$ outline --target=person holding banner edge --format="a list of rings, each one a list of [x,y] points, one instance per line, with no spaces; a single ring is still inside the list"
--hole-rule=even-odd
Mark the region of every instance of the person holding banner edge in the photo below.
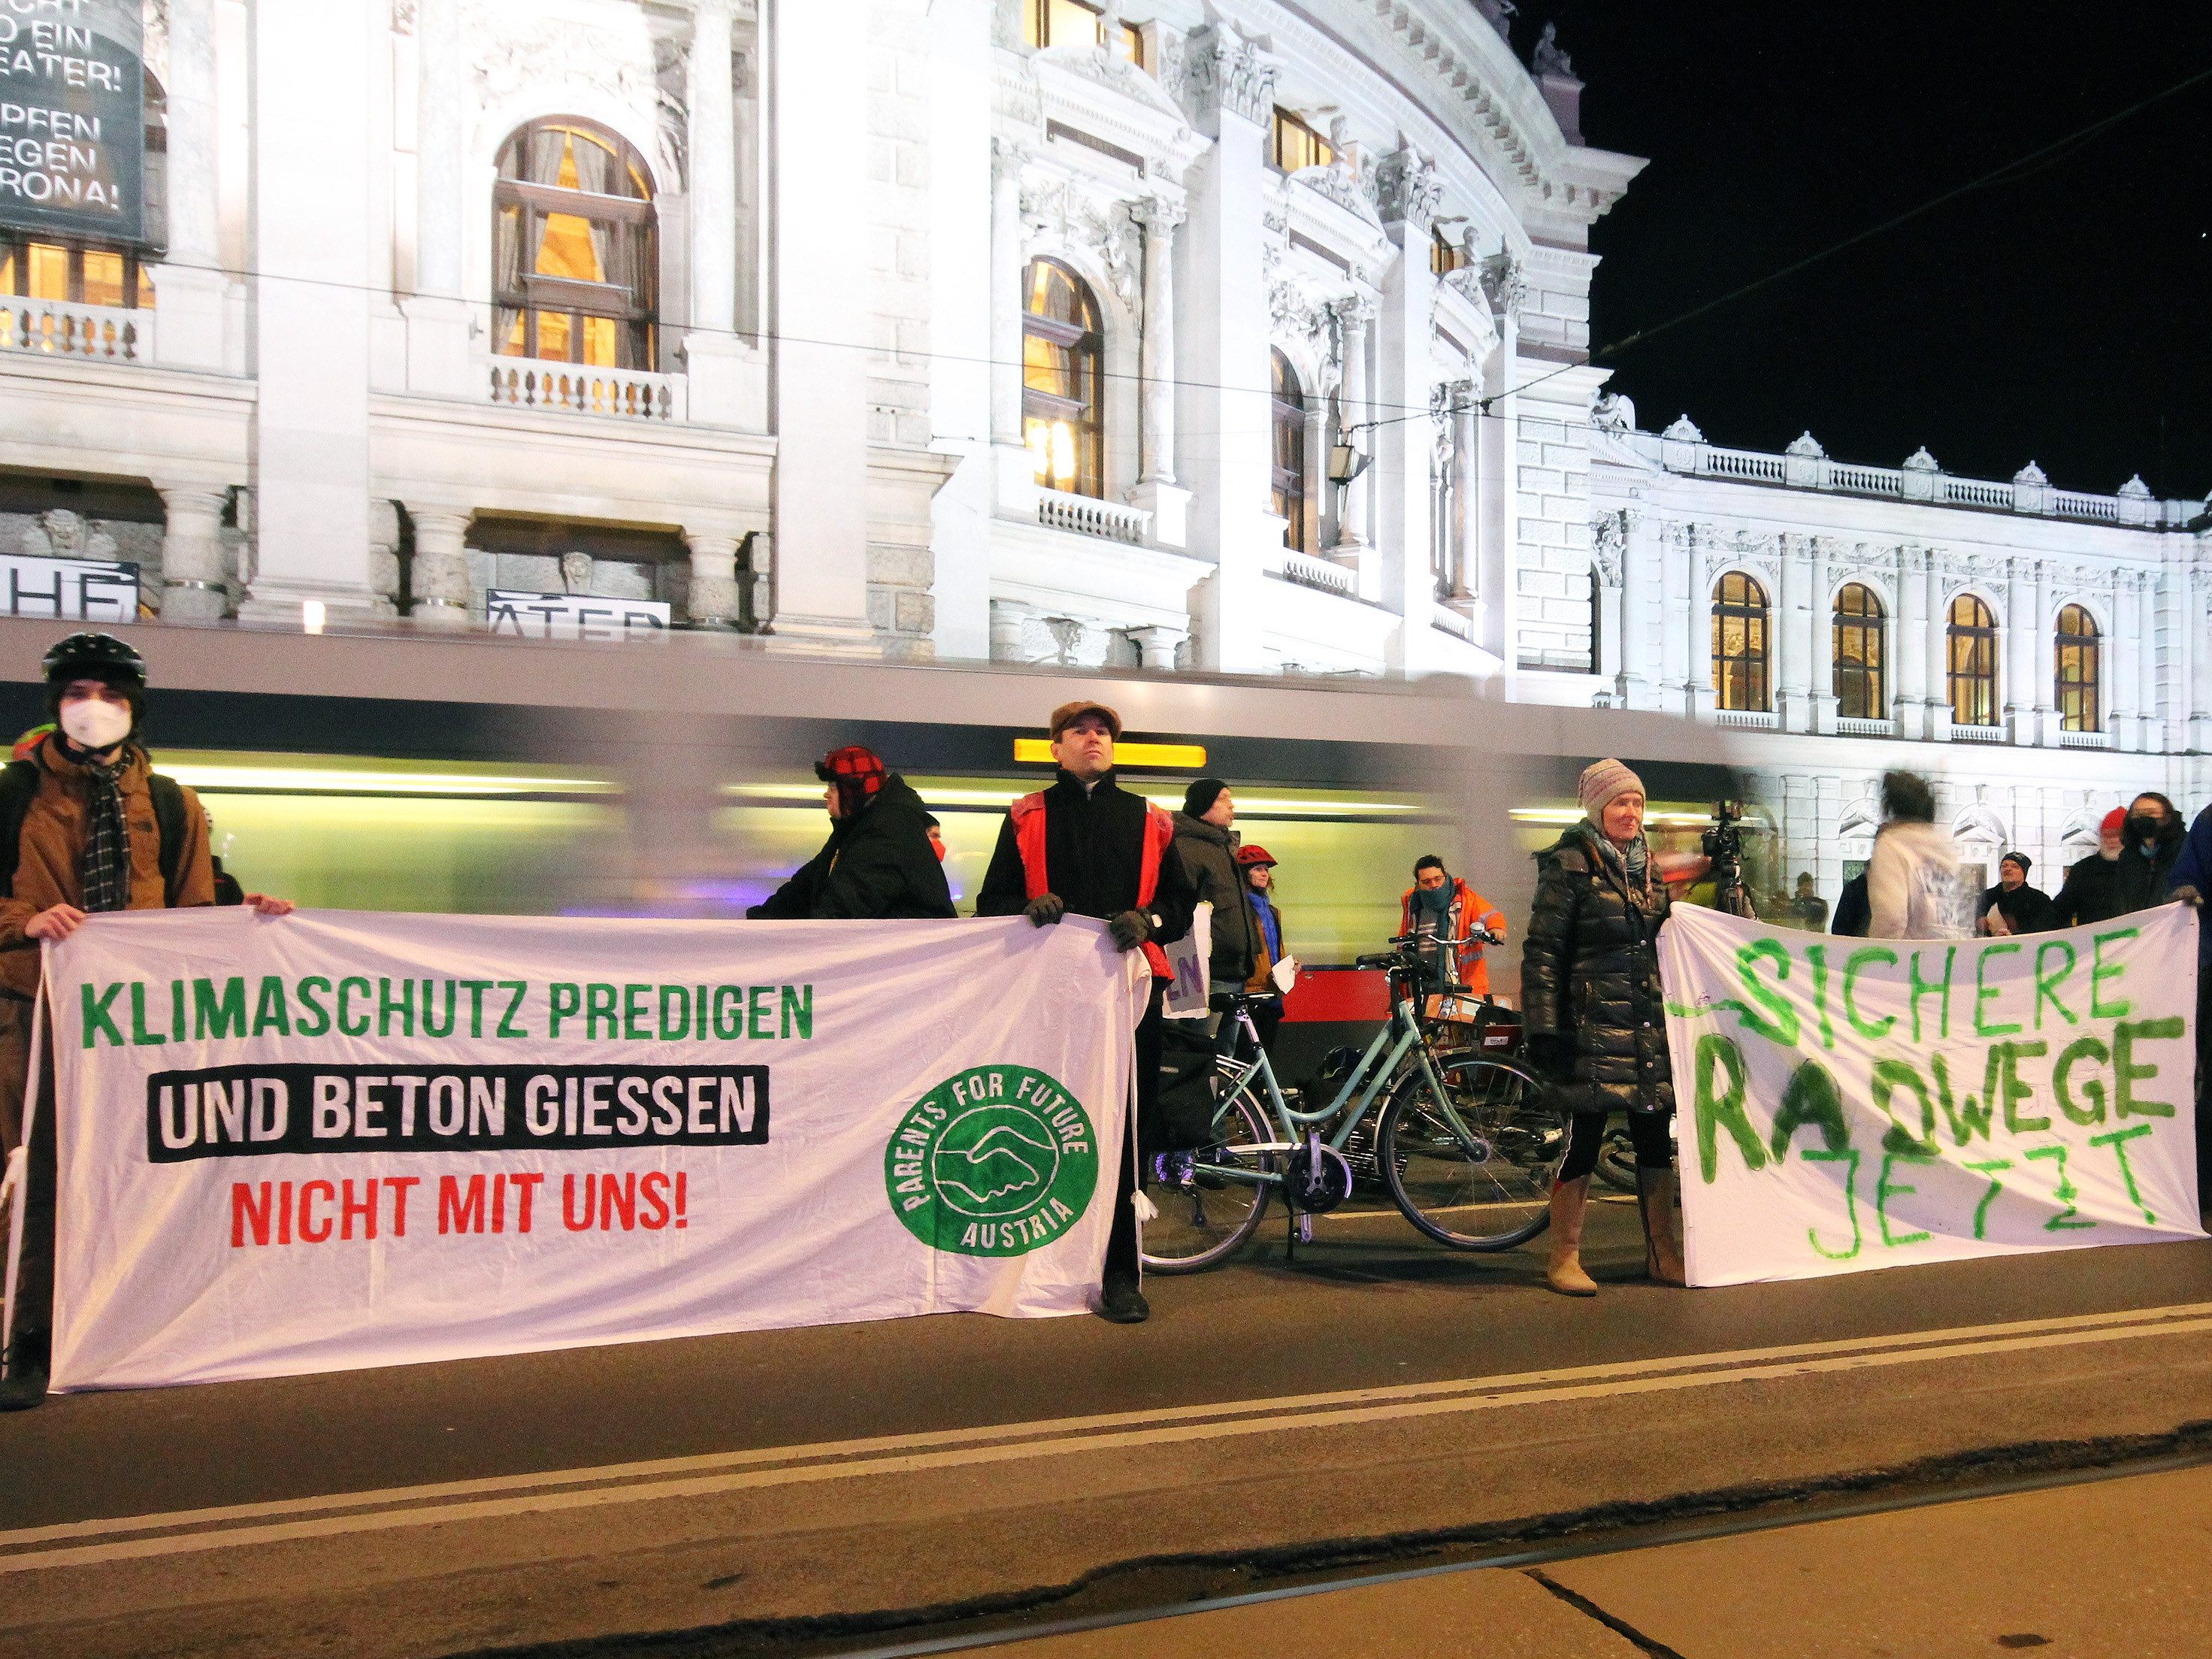
[[[1051,714],[1048,730],[1059,773],[1053,786],[1015,801],[1003,826],[977,898],[977,916],[1025,915],[1035,927],[1055,924],[1070,913],[1105,921],[1117,949],[1143,949],[1155,977],[1146,1011],[1136,1030],[1136,1084],[1140,1127],[1157,1120],[1164,992],[1173,974],[1159,946],[1186,936],[1197,900],[1189,876],[1173,848],[1175,825],[1170,815],[1117,784],[1114,749],[1122,726],[1112,708],[1085,699],[1063,705]],[[1111,1322],[1140,1323],[1150,1313],[1139,1287],[1133,1162],[1122,1158],[1102,1280],[1099,1314]]]
[[[22,1204],[25,1224],[9,1342],[0,1381],[0,1411],[34,1407],[45,1395],[52,1308],[57,1172],[53,1134],[25,1123],[33,1008],[41,972],[40,945],[66,939],[92,913],[213,905],[216,893],[206,813],[191,791],[154,772],[144,744],[146,665],[136,649],[110,635],[79,632],[50,647],[42,664],[55,728],[0,775],[0,1152],[27,1143]],[[290,902],[256,894],[245,902],[265,916],[289,914]]]
[[[1655,941],[1669,910],[1668,888],[1642,829],[1647,795],[1638,775],[1615,758],[1594,763],[1582,775],[1577,793],[1586,817],[1540,854],[1537,892],[1522,960],[1522,1016],[1531,1068],[1546,1082],[1548,1098],[1571,1116],[1570,1144],[1552,1192],[1547,1284],[1563,1295],[1593,1296],[1598,1288],[1578,1261],[1589,1191],[1611,1111],[1626,1110],[1634,1146],[1649,1275],[1659,1284],[1685,1284],[1671,1130],[1674,1096]]]
[[[747,908],[747,919],[950,919],[956,915],[943,866],[942,846],[933,845],[930,830],[937,822],[902,775],[889,772],[881,759],[866,747],[849,744],[816,762],[816,775],[826,786],[823,802],[833,825],[822,850],[761,904]]]

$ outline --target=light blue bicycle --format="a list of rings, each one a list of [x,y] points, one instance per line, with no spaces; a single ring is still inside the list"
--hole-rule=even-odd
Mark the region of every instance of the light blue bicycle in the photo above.
[[[1249,1016],[1250,997],[1230,995],[1222,1024],[1213,1146],[1151,1158],[1144,1189],[1158,1214],[1143,1226],[1144,1263],[1155,1273],[1192,1273],[1221,1263],[1254,1235],[1275,1191],[1291,1206],[1303,1238],[1310,1239],[1310,1217],[1340,1207],[1355,1190],[1355,1157],[1416,1229],[1444,1245],[1468,1251],[1500,1251],[1524,1243],[1547,1225],[1549,1194],[1568,1139],[1559,1115],[1540,1105],[1538,1081],[1515,1064],[1475,1048],[1433,1052],[1422,1030],[1416,1000],[1425,989],[1466,998],[1467,987],[1425,985],[1421,950],[1435,942],[1408,936],[1393,939],[1391,951],[1359,957],[1357,966],[1387,971],[1392,1014],[1325,1106],[1307,1109],[1298,1091],[1279,1086]],[[1511,1045],[1510,1027],[1477,1018],[1477,1042]],[[1380,1114],[1372,1137],[1354,1140],[1379,1102]],[[1480,929],[1461,943],[1497,941]]]

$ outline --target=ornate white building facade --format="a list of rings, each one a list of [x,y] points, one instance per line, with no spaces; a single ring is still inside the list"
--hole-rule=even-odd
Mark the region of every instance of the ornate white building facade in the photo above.
[[[1708,447],[1686,421],[1650,434],[1589,367],[1589,232],[1643,165],[1580,142],[1577,80],[1553,40],[1513,40],[1510,5],[1467,0],[144,0],[146,236],[113,249],[11,223],[0,196],[0,550],[126,559],[165,621],[285,625],[313,604],[335,622],[481,628],[495,587],[663,600],[680,620],[762,633],[775,649],[1257,673],[1463,674],[1522,699],[1668,709],[1721,725],[1784,803],[1791,860],[1832,884],[1857,851],[1868,781],[1900,759],[1940,772],[1967,828],[2054,858],[2116,794],[2145,785],[2201,798],[2212,732],[2211,582],[2201,505],[2057,491],[2031,466],[2009,485],[1952,478],[1922,455],[1893,471],[1834,463],[1807,440],[1777,457]],[[1954,687],[1954,607],[1966,597],[1967,676]]]

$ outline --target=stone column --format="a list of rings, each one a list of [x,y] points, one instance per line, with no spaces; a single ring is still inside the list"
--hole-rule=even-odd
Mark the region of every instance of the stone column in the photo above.
[[[1948,665],[1948,617],[1946,601],[1946,581],[1940,556],[1932,550],[1923,550],[1923,575],[1927,662],[1925,708],[1923,736],[1930,740],[1948,739],[1951,724]]]
[[[400,303],[407,326],[408,385],[412,391],[457,398],[483,393],[471,380],[469,313],[465,295],[465,228],[470,207],[466,155],[471,92],[462,41],[459,0],[419,0],[416,16],[416,228],[415,292]]]
[[[686,527],[683,533],[690,552],[690,577],[686,616],[695,623],[724,626],[735,623],[741,612],[735,561],[739,536],[726,529]]]
[[[1175,483],[1175,389],[1173,233],[1185,217],[1182,204],[1156,198],[1133,208],[1133,215],[1143,231],[1143,309],[1141,349],[1142,392],[1140,483]]]
[[[162,588],[160,611],[163,622],[205,623],[219,621],[226,615],[229,604],[219,530],[228,492],[200,485],[159,488],[165,508],[165,527],[162,548]]]
[[[1778,538],[1781,626],[1776,634],[1775,697],[1778,729],[1803,733],[1813,731],[1810,701],[1811,663],[1808,551],[1804,536],[1786,532]]]
[[[2031,560],[2015,557],[2008,562],[2001,657],[2002,717],[2011,743],[2030,746],[2036,742],[2033,685],[2034,575]]]
[[[1435,279],[1431,268],[1431,227],[1442,195],[1442,181],[1430,159],[1409,145],[1382,159],[1376,168],[1378,209],[1390,246],[1377,325],[1377,402],[1390,411],[1389,422],[1377,428],[1375,463],[1381,604],[1402,618],[1388,665],[1399,673],[1419,672],[1431,630],[1428,623],[1436,589],[1431,568],[1434,500],[1430,482],[1436,431],[1431,398],[1431,331]]]
[[[1139,653],[1139,666],[1146,670],[1171,671],[1176,667],[1176,650],[1187,636],[1187,630],[1164,626],[1148,626],[1123,630]]]
[[[1691,608],[1689,526],[1670,522],[1661,530],[1661,707],[1670,714],[1686,713],[1689,707],[1689,624]]]
[[[1838,707],[1834,687],[1833,572],[1831,568],[1827,538],[1814,535],[1808,542],[1810,605],[1807,623],[1814,732],[1823,735],[1834,733]]]
[[[2168,745],[2157,673],[2158,611],[2159,577],[2154,571],[2142,571],[2135,574],[2136,605],[2134,656],[2138,684],[2137,697],[2142,750],[2147,753],[2163,752]]]
[[[471,590],[465,540],[471,516],[469,513],[438,507],[410,506],[414,537],[411,573],[412,608],[409,618],[416,627],[458,630],[468,627]]]
[[[779,441],[772,511],[778,543],[775,637],[798,648],[876,653],[876,632],[868,621],[868,367],[866,354],[853,349],[855,330],[869,307],[865,216],[854,209],[870,194],[867,128],[838,93],[854,61],[853,14],[816,0],[774,0],[760,8],[766,33],[767,84],[776,88],[769,152],[779,158],[773,176],[771,270],[779,336],[774,349],[774,399]]]
[[[1343,365],[1341,385],[1339,395],[1340,434],[1373,418],[1367,404],[1369,328],[1376,313],[1372,305],[1363,299],[1342,301],[1334,308]],[[1341,561],[1356,566],[1370,545],[1366,533],[1370,466],[1342,489],[1338,508],[1338,532],[1331,552]],[[1358,434],[1352,439],[1363,454],[1373,457],[1376,434],[1371,430]]]
[[[1020,204],[1021,170],[1029,153],[1024,146],[1001,139],[994,140],[991,231],[992,257],[991,306],[991,438],[994,445],[1022,448],[1024,275],[1025,264]]]
[[[1654,540],[1650,514],[1634,508],[1622,514],[1620,617],[1620,678],[1617,689],[1622,708],[1640,709],[1650,707],[1650,673],[1648,647],[1649,596],[1656,584],[1661,553]]]
[[[166,365],[219,371],[225,367],[225,299],[230,279],[222,266],[220,228],[220,146],[213,0],[169,0],[167,131],[167,253],[152,274],[160,304],[155,343],[157,361]]]
[[[1479,518],[1477,490],[1479,385],[1472,380],[1462,380],[1449,386],[1453,428],[1451,473],[1452,521],[1451,599],[1462,603],[1472,597],[1469,574],[1476,558]]]
[[[2188,749],[2199,756],[2212,751],[2212,563],[2207,563],[2201,549],[2185,575],[2182,637],[2186,647],[2190,670]]]
[[[1683,621],[1689,678],[1689,711],[1694,718],[1711,720],[1717,707],[1717,691],[1712,673],[1712,580],[1708,559],[1697,526],[1689,526],[1687,594],[1688,613]]]
[[[1894,604],[1888,626],[1888,643],[1893,646],[1895,663],[1889,685],[1890,714],[1899,738],[1918,738],[1925,730],[1929,671],[1926,583],[1918,550],[1901,546],[1894,555]]]
[[[706,423],[750,427],[763,412],[746,386],[748,374],[755,374],[752,349],[736,336],[738,258],[735,102],[732,32],[733,0],[695,0],[689,61],[687,149],[689,158],[691,326],[682,344],[690,418]]]
[[[2047,561],[2037,560],[2033,562],[2029,663],[2033,695],[2034,742],[2039,745],[2057,746],[2059,721],[2056,706],[2056,673],[2055,616],[2051,605],[2051,568]]]

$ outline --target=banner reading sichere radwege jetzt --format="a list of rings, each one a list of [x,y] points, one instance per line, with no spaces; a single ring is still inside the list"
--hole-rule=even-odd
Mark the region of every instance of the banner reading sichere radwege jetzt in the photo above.
[[[2177,903],[2090,927],[2010,938],[1922,942],[1810,935],[1679,905],[1661,936],[1690,1283],[1714,1285],[2052,1249],[2203,1237],[2197,1210],[2193,1097],[2197,916]]]
[[[1130,964],[1093,921],[695,922],[304,913],[281,919],[214,909],[99,915],[46,956],[58,1097],[60,1243],[52,1380],[58,1389],[207,1381],[955,1310],[1037,1316],[1083,1310],[1097,1283],[1127,1127],[1131,1030],[1142,1001]]]

